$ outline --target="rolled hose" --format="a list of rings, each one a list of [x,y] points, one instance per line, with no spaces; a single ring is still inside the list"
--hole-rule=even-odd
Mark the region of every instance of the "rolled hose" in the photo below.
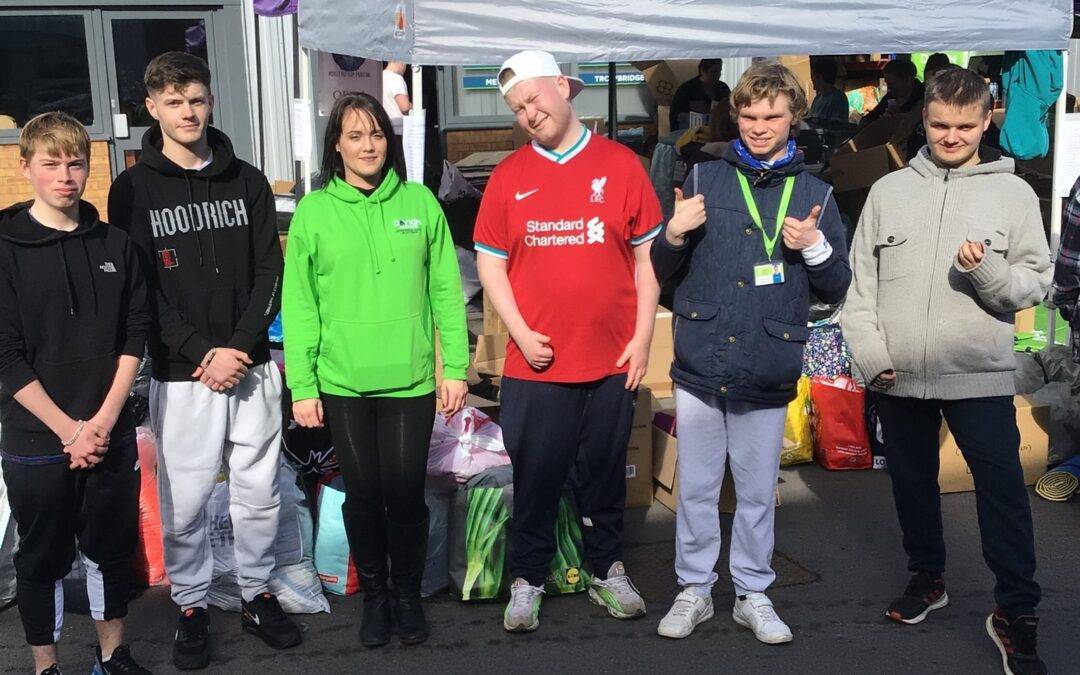
[[[1059,502],[1068,501],[1080,487],[1080,456],[1076,456],[1043,475],[1036,484],[1035,489],[1037,494],[1047,500]]]

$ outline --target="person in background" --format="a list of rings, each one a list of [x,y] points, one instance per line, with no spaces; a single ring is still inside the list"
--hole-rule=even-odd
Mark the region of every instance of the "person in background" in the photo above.
[[[925,63],[923,71],[923,83],[927,85],[934,75],[934,74],[952,64],[947,54],[937,52],[930,55]]]
[[[776,578],[772,566],[777,481],[786,415],[801,372],[811,293],[831,304],[842,301],[850,280],[844,230],[830,187],[807,173],[792,135],[807,110],[806,95],[792,71],[777,63],[755,63],[741,78],[731,98],[740,136],[727,147],[722,160],[696,164],[685,182],[686,198],[676,189],[677,209],[651,251],[658,280],[675,285],[675,359],[670,372],[676,384],[676,413],[679,428],[678,497],[675,568],[681,591],[656,629],[662,637],[684,638],[713,614],[712,586],[719,580],[715,568],[722,545],[718,501],[728,463],[738,501],[731,538],[730,570],[734,588],[733,620],[767,645],[792,641],[791,629],[779,618],[766,591]]]
[[[294,419],[306,428],[329,426],[347,490],[342,512],[364,599],[360,631],[361,645],[371,648],[386,644],[395,631],[401,644],[423,643],[431,633],[421,605],[421,582],[425,564],[429,514],[424,497],[427,458],[436,408],[436,389],[445,415],[452,416],[462,409],[467,394],[468,336],[457,260],[447,222],[435,197],[423,184],[404,181],[404,158],[390,139],[390,120],[376,99],[364,93],[339,97],[330,114],[323,145],[322,188],[303,197],[290,226],[282,299],[286,375],[293,399]],[[436,387],[435,358],[436,328],[442,349],[443,379]],[[388,580],[393,580],[395,598],[389,595]]]
[[[1074,360],[1080,362],[1080,312],[1077,307],[1080,303],[1080,178],[1074,184],[1064,211],[1060,245],[1055,264],[1051,300],[1063,319],[1068,322],[1071,330],[1070,334],[1071,354]]]
[[[720,80],[723,66],[723,59],[702,59],[698,65],[698,75],[682,84],[677,88],[671,104],[669,122],[671,131],[688,127],[687,117],[690,112],[709,113],[715,101],[720,98],[725,90],[730,94],[730,88]]]
[[[66,113],[52,112],[29,119],[19,137],[19,164],[34,193],[33,201],[0,210],[0,448],[5,482],[20,542],[14,557],[17,607],[38,674],[60,675],[57,646],[64,623],[63,581],[78,554],[86,573],[86,590],[98,638],[94,673],[150,673],[136,664],[123,639],[131,587],[130,563],[138,542],[140,473],[130,393],[151,324],[146,286],[137,251],[124,232],[101,221],[94,206],[81,200],[90,172],[90,138],[83,125]]]
[[[860,120],[860,127],[866,126],[880,118],[917,110],[922,104],[924,93],[924,84],[917,79],[916,75],[917,71],[915,65],[909,60],[893,59],[886,64],[883,75],[886,82],[887,92],[875,108]]]
[[[402,134],[403,124],[403,116],[409,113],[412,108],[404,75],[407,71],[407,64],[399,61],[389,61],[385,66],[382,77],[382,105],[391,121],[394,133],[400,138]]]
[[[1021,437],[1016,423],[1013,338],[1015,312],[1040,303],[1051,280],[1050,258],[1037,196],[1014,172],[1014,161],[979,144],[991,120],[991,94],[981,75],[952,66],[934,75],[927,88],[923,116],[928,143],[908,165],[873,184],[853,241],[851,259],[854,279],[842,313],[842,330],[850,346],[857,377],[875,392],[893,495],[911,575],[905,590],[885,610],[886,617],[901,624],[916,624],[949,602],[944,580],[946,557],[939,485],[939,435],[944,417],[973,476],[983,556],[995,578],[995,608],[985,621],[985,629],[1000,652],[1005,674],[1043,675],[1047,671],[1037,652],[1039,585],[1035,580],[1036,560],[1032,517],[1019,456]]]
[[[826,56],[811,58],[811,80],[816,95],[811,105],[808,117],[810,121],[826,127],[838,124],[847,124],[849,120],[849,106],[846,94],[836,86],[839,67],[837,60],[833,57]]]

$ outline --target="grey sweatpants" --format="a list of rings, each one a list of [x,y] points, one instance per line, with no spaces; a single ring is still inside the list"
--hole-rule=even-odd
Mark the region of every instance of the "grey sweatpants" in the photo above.
[[[281,403],[282,381],[276,364],[271,361],[251,368],[245,378],[232,390],[217,394],[198,381],[170,382],[150,381],[150,417],[157,444],[158,489],[163,533],[166,571],[170,581],[172,600],[182,609],[207,606],[206,596],[213,576],[213,561],[206,507],[223,464],[227,464],[238,585],[246,602],[267,589],[274,562],[274,545],[278,525],[279,495],[277,481],[282,431]]]
[[[725,473],[725,463],[730,465],[737,498],[730,553],[730,569],[736,595],[765,591],[775,578],[771,563],[774,545],[775,494],[787,406],[770,407],[719,398],[708,394],[677,388],[676,395],[679,485],[675,568],[679,585],[707,597],[718,577],[715,570],[721,547],[721,532],[719,518],[719,496]]]

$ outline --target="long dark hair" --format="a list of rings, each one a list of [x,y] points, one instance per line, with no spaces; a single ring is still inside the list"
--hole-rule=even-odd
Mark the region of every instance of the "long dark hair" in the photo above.
[[[401,144],[395,133],[389,117],[379,101],[367,93],[360,92],[341,96],[335,103],[329,116],[323,142],[323,153],[317,185],[321,188],[329,184],[334,176],[344,178],[344,165],[340,154],[335,148],[342,133],[343,119],[348,111],[353,110],[369,116],[383,133],[387,140],[386,158],[382,170],[382,177],[386,175],[387,168],[392,168],[401,180],[406,180],[405,163]]]

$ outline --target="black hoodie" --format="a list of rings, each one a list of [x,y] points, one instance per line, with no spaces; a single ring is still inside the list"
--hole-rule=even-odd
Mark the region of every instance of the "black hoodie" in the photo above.
[[[119,175],[111,187],[108,203],[109,222],[125,230],[145,256],[151,303],[158,324],[151,334],[150,348],[153,359],[153,376],[160,381],[186,381],[209,350],[214,347],[232,347],[248,354],[257,365],[269,360],[267,329],[279,310],[283,260],[276,228],[276,216],[272,193],[265,177],[257,169],[235,157],[227,136],[213,128],[207,129],[213,161],[201,170],[185,170],[162,154],[162,131],[155,125],[144,134],[139,162]]]
[[[123,232],[99,221],[97,212],[90,203],[80,202],[80,225],[70,233],[45,227],[30,217],[28,202],[0,210],[0,429],[0,447],[7,456],[63,455],[61,440],[12,396],[37,379],[56,404],[73,419],[89,419],[100,409],[112,384],[120,355],[142,357],[151,321],[139,253]],[[126,406],[112,432],[118,434],[131,430],[135,423]]]

